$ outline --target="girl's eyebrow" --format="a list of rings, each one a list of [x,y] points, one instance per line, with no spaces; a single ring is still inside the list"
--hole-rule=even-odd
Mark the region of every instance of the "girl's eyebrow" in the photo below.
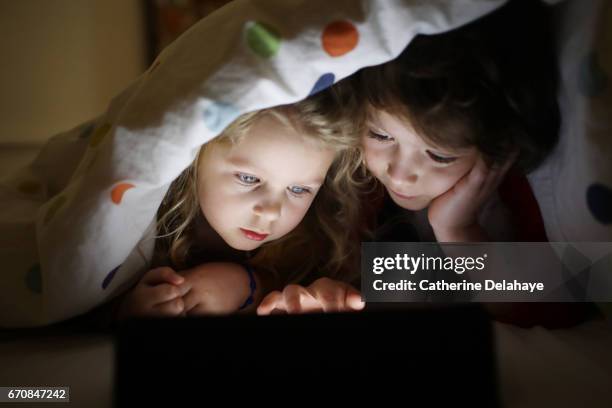
[[[254,170],[257,172],[263,172],[256,166],[247,158],[239,156],[236,156],[228,158],[228,162],[233,165],[244,167]],[[324,181],[324,177],[322,178],[319,177],[309,182],[304,182],[292,183],[306,186],[310,186],[314,187],[322,185]]]
[[[249,159],[244,157],[239,156],[236,156],[228,158],[229,163],[237,166],[246,167],[256,170],[259,170]]]

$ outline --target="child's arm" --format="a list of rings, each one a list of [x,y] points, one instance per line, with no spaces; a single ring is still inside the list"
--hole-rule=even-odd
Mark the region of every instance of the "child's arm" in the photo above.
[[[182,297],[188,288],[185,284],[185,279],[169,267],[160,267],[148,271],[141,279],[138,284],[125,295],[118,307],[116,318],[123,319],[130,317],[147,316],[165,317],[174,316],[181,316],[184,312],[184,303]]]
[[[356,311],[364,308],[365,304],[361,299],[360,293],[349,284],[327,278],[320,278],[307,287],[293,284],[286,286],[282,291],[274,291],[268,294],[262,301],[257,310],[258,315],[267,315],[275,313],[286,313],[293,314],[300,313]]]
[[[433,200],[428,209],[428,218],[438,242],[482,242],[489,241],[489,238],[478,222],[478,214],[482,206],[496,190],[513,164],[517,156],[515,151],[503,165],[489,167],[481,155],[477,160],[473,168],[448,191]]]
[[[236,263],[222,262],[203,263],[181,273],[190,289],[183,298],[185,305],[185,311],[187,315],[232,313],[240,310],[250,296],[253,296],[253,306],[243,308],[247,311],[257,304],[262,292],[262,282],[255,272],[251,275],[255,282],[255,291],[251,295],[251,277],[244,266]]]

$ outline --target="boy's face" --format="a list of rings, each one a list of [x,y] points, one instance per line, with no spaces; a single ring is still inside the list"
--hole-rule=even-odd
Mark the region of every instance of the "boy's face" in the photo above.
[[[416,211],[426,208],[432,200],[449,190],[473,167],[479,154],[475,147],[458,150],[453,150],[436,147],[423,140],[405,120],[381,110],[372,110],[372,115],[367,124],[365,134],[361,137],[367,167],[379,181],[383,183],[394,202],[405,209]]]
[[[252,250],[267,242],[279,239],[294,229],[303,218],[321,186],[335,155],[332,150],[318,148],[310,141],[304,140],[294,129],[283,124],[269,114],[257,120],[238,144],[221,143],[210,146],[200,161],[198,193],[201,209],[207,221],[230,247],[240,250]]]

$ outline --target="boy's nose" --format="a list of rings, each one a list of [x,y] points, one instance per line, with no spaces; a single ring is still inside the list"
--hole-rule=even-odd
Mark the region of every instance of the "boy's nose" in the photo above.
[[[387,173],[390,180],[394,185],[399,186],[415,184],[418,179],[418,175],[413,166],[402,165],[402,164],[395,162],[389,162],[387,168]]]
[[[276,201],[268,201],[266,202],[262,202],[255,204],[253,210],[256,215],[269,221],[274,221],[280,217],[281,213],[281,203]]]

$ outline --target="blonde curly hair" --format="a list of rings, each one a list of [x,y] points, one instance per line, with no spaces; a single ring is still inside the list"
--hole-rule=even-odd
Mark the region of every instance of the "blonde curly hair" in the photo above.
[[[242,115],[226,128],[223,133],[203,146],[193,163],[172,183],[159,209],[157,226],[158,238],[152,266],[167,265],[179,270],[191,267],[189,256],[195,242],[194,221],[201,210],[198,199],[198,169],[202,160],[206,160],[205,152],[213,145],[224,143],[235,144],[248,134],[252,125],[266,115],[271,115],[285,125],[293,127],[304,138],[324,148],[332,148],[337,154],[326,176],[324,183],[302,221],[293,231],[281,238],[262,245],[248,262],[259,271],[270,272],[279,285],[302,282],[322,275],[355,283],[360,275],[358,266],[361,238],[364,234],[361,204],[371,181],[365,169],[353,112],[353,97],[339,94],[337,89],[345,89],[332,87],[298,103],[265,109]]]

